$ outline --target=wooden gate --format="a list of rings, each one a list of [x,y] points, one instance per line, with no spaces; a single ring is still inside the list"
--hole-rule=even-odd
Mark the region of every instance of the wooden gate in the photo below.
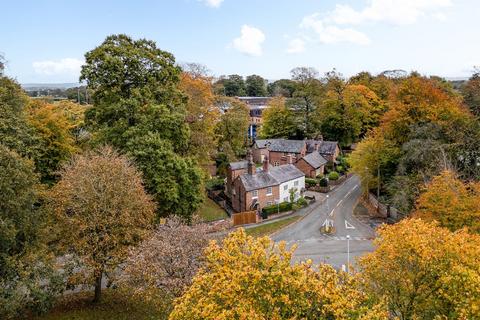
[[[236,213],[232,215],[233,219],[233,224],[234,226],[246,224],[255,223],[257,222],[257,212],[255,211],[248,211],[244,212]]]

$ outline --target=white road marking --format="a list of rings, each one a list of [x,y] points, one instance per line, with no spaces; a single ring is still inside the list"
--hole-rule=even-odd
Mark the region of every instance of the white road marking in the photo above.
[[[355,229],[355,227],[346,220],[345,221],[345,228],[348,229]]]

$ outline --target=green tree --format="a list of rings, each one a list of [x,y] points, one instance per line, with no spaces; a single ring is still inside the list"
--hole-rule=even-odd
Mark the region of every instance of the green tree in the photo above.
[[[104,274],[115,270],[120,263],[127,257],[129,247],[141,241],[153,224],[155,206],[150,197],[144,191],[141,175],[128,159],[119,155],[109,147],[103,147],[98,150],[74,157],[71,162],[62,169],[60,181],[49,191],[47,199],[47,208],[52,215],[55,223],[51,225],[51,234],[60,250],[80,259],[80,265],[71,281],[95,286],[95,303],[101,300],[102,281]]]
[[[21,155],[26,157],[35,158],[38,151],[37,146],[38,142],[35,130],[28,124],[26,110],[28,102],[28,98],[18,83],[8,77],[0,76],[0,142],[8,148],[17,152]]]
[[[297,126],[294,112],[286,106],[284,97],[274,97],[269,103],[267,109],[264,110],[262,116],[262,125],[259,134],[260,137],[265,138],[291,138],[297,133]]]
[[[269,83],[267,87],[268,93],[271,96],[282,96],[286,98],[292,98],[295,90],[296,88],[296,83],[293,81],[289,79],[281,79],[271,83]]]
[[[236,96],[245,96],[246,94],[246,89],[245,82],[242,76],[234,74],[235,75],[229,75],[228,78],[224,79],[223,83],[224,95],[233,97]]]
[[[34,173],[35,168],[32,161],[24,159],[17,153],[0,144],[0,318],[7,319],[16,316],[28,309],[37,312],[45,311],[52,303],[55,296],[61,289],[61,278],[53,271],[51,257],[43,245],[42,232],[45,219],[43,211],[38,209],[39,193],[40,192],[38,175]]]
[[[157,211],[159,216],[175,215],[180,216],[190,222],[193,213],[197,210],[203,200],[203,188],[202,173],[193,160],[185,157],[181,157],[174,152],[170,143],[157,134],[151,133],[144,136],[140,136],[130,141],[127,148],[129,155],[136,159],[136,163],[143,173],[146,189],[153,197],[159,205]]]
[[[246,94],[247,96],[256,97],[262,97],[267,95],[266,80],[260,76],[258,75],[251,75],[246,77],[246,82],[245,80],[246,88]]]
[[[221,98],[218,103],[229,105],[227,109],[222,115],[219,122],[216,127],[215,131],[219,138],[219,151],[227,154],[230,160],[236,159],[238,157],[245,154],[245,149],[247,141],[247,132],[249,124],[249,108],[242,102],[233,98]]]
[[[315,137],[319,132],[318,124],[315,121],[314,113],[319,103],[319,100],[324,91],[323,85],[318,78],[318,72],[313,68],[299,67],[292,70],[291,71],[292,80],[295,82],[296,86],[293,96],[295,98],[292,104],[295,108],[300,117],[301,130],[303,131],[303,136],[309,138]]]

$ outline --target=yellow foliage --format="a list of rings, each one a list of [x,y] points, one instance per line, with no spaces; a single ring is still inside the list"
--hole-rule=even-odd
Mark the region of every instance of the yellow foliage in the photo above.
[[[391,313],[401,319],[480,319],[480,236],[469,234],[464,230],[453,233],[432,223],[425,222],[419,219],[406,219],[393,226],[382,226],[378,232],[378,237],[375,241],[375,251],[363,257],[359,262],[362,281],[367,292],[379,301],[385,301]]]
[[[337,273],[331,266],[323,265],[313,268],[311,262],[292,264],[291,260],[294,248],[288,250],[285,243],[276,244],[267,237],[255,238],[247,235],[242,228],[226,237],[221,245],[212,241],[205,252],[205,264],[193,280],[193,284],[185,294],[177,300],[174,310],[170,316],[170,320],[183,319],[230,319],[269,320],[292,319],[387,319],[385,311],[378,306],[368,306],[366,295],[355,289],[357,279],[344,273]]]
[[[447,170],[432,179],[418,199],[415,213],[417,217],[428,220],[437,220],[441,226],[445,227],[453,231],[466,227],[472,232],[480,233],[480,182],[465,183],[455,177],[453,172]]]

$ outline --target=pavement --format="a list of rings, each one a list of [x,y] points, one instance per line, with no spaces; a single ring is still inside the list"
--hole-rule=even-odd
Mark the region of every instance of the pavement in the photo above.
[[[327,263],[338,269],[347,264],[348,256],[347,252],[350,251],[350,264],[354,265],[356,258],[373,250],[372,241],[375,236],[375,232],[373,228],[353,217],[353,211],[361,195],[360,178],[353,176],[329,193],[327,200],[316,206],[300,220],[272,235],[271,238],[276,241],[286,241],[288,246],[298,245],[293,258],[295,262],[310,259],[316,264]],[[332,225],[336,231],[331,234],[324,234],[320,230],[324,224]],[[350,236],[349,242],[346,236]]]

